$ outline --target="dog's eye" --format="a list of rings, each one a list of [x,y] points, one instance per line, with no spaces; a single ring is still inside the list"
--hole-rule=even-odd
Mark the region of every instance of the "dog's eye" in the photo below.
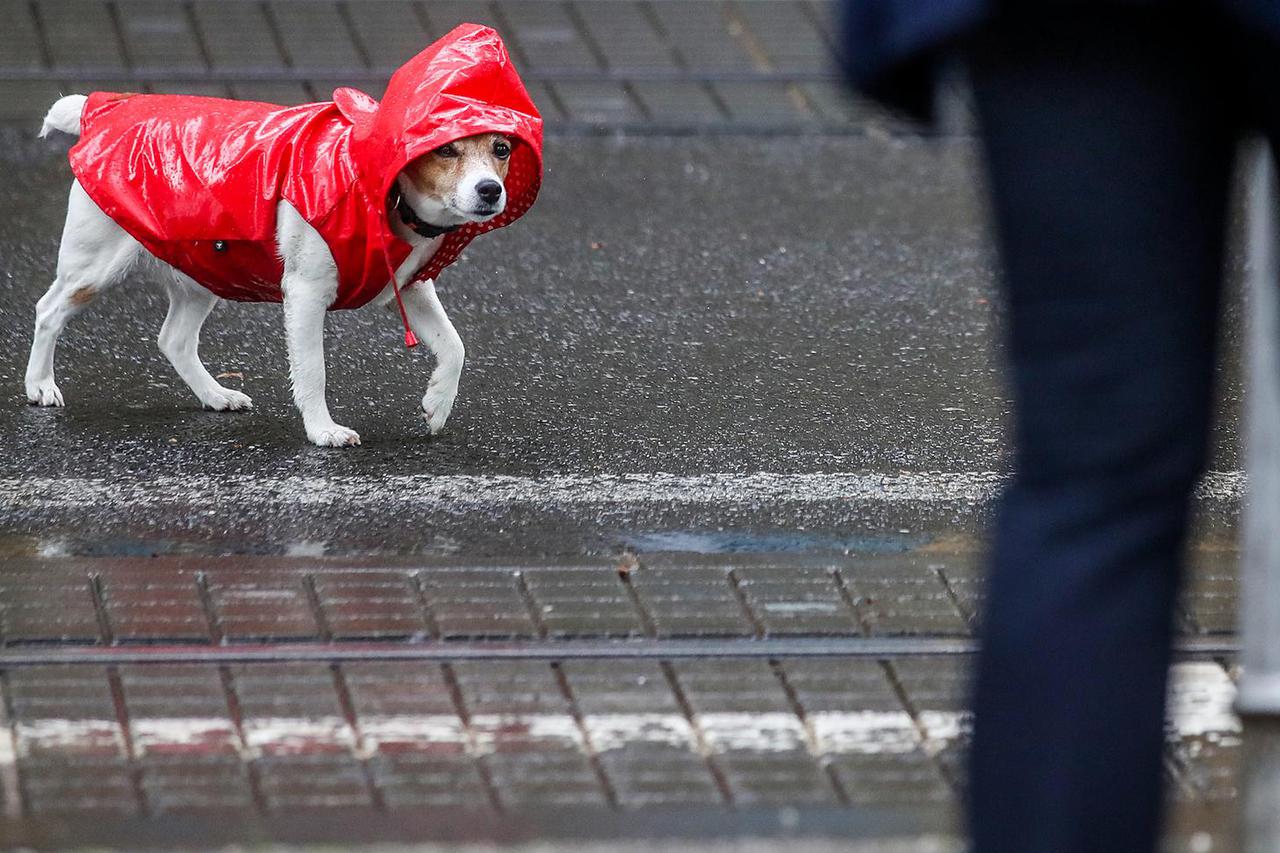
[[[440,147],[435,150],[435,153],[439,156],[447,158],[455,158],[459,156],[459,153],[456,147],[451,143]]]
[[[501,140],[495,142],[493,150],[496,157],[501,159],[505,159],[511,154],[511,148],[508,142]]]

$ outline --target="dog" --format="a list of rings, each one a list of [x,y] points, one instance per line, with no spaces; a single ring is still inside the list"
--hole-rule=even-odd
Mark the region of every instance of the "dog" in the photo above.
[[[63,406],[65,399],[54,378],[54,349],[68,320],[142,265],[160,268],[170,305],[158,338],[159,348],[203,406],[220,412],[250,409],[249,396],[219,384],[199,359],[198,340],[202,324],[221,298],[282,302],[293,395],[310,442],[327,448],[359,445],[359,434],[331,419],[326,397],[323,330],[325,310],[375,304],[398,306],[409,347],[422,338],[436,359],[420,412],[433,436],[443,428],[453,408],[465,356],[464,344],[440,302],[433,280],[475,235],[518,219],[532,203],[541,181],[541,122],[495,31],[464,24],[396,71],[381,105],[356,90],[339,89],[331,102],[292,108],[206,98],[98,93],[65,96],[52,105],[39,133],[85,134],[70,154],[74,173],[54,282],[37,304],[34,338],[25,377],[26,398],[36,406]],[[488,92],[491,100],[472,104],[477,87]]]

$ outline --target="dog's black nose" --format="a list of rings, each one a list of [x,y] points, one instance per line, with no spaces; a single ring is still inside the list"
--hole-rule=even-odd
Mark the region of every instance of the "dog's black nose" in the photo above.
[[[501,197],[503,190],[503,185],[492,179],[479,182],[476,186],[476,192],[480,199],[486,203],[491,205],[496,204]]]

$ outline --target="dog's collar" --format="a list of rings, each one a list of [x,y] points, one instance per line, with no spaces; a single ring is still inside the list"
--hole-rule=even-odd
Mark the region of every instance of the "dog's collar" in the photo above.
[[[431,239],[459,229],[460,225],[444,226],[437,226],[422,220],[412,208],[398,187],[393,187],[388,199],[388,208],[396,213],[404,224],[419,235]]]

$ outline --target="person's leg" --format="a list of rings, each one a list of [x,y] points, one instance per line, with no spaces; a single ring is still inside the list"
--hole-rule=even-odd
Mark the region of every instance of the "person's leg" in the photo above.
[[[1241,97],[1244,102],[1243,109],[1251,130],[1255,131],[1268,140],[1274,154],[1280,159],[1280,87],[1276,87],[1276,80],[1280,78],[1280,36],[1253,30],[1237,29],[1233,43],[1233,49],[1241,67],[1245,83]]]
[[[1163,706],[1175,598],[1190,494],[1206,454],[1227,198],[1235,132],[1233,111],[1219,93],[1211,27],[1189,28],[1138,14],[1000,25],[974,45],[969,56],[1004,267],[1015,410],[1016,476],[1002,503],[994,541],[975,692],[975,733],[970,766],[970,815],[975,853],[1139,853],[1153,849],[1159,825]]]

